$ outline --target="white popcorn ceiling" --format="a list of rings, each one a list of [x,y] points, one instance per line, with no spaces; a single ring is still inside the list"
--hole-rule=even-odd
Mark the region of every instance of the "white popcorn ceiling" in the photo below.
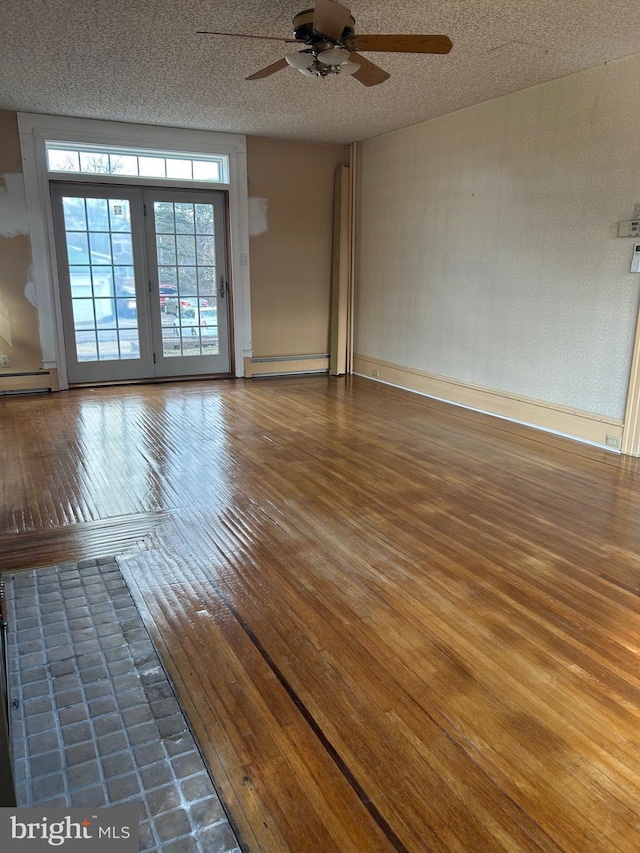
[[[369,89],[350,78],[308,79],[289,67],[261,81],[249,82],[243,78],[298,48],[278,42],[196,35],[198,29],[221,30],[290,38],[292,16],[312,4],[313,0],[217,0],[207,3],[196,0],[134,0],[84,0],[2,0],[0,18],[0,108],[318,141],[344,143],[366,139],[511,92],[636,53],[640,50],[640,4],[635,0],[424,0],[354,0],[350,3],[358,33],[445,33],[454,41],[449,56],[376,53],[364,54],[392,74],[390,80]]]

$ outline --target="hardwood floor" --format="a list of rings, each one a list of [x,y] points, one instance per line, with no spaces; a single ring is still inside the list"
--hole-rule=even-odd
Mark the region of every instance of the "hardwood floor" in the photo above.
[[[84,557],[124,553],[123,571],[175,685],[246,851],[305,853],[411,851],[640,851],[640,466],[636,461],[433,401],[387,393],[363,381],[304,378],[77,390],[44,396],[0,399],[3,500],[0,509],[0,570],[19,569]]]

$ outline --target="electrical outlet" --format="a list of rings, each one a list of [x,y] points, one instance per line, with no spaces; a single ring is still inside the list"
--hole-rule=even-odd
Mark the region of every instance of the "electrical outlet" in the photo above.
[[[611,435],[607,434],[606,437],[606,445],[611,447],[620,448],[620,439],[616,436]]]
[[[5,368],[10,367],[10,358],[9,356],[4,354],[0,354],[0,366],[1,368]]]
[[[374,378],[378,378],[380,374],[380,371],[376,369],[372,370],[372,375]]]

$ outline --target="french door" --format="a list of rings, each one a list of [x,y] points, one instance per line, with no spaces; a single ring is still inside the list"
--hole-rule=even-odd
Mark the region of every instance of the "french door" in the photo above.
[[[75,383],[230,373],[230,346],[224,197],[223,193],[74,184],[52,184],[53,216],[63,324],[69,383]]]

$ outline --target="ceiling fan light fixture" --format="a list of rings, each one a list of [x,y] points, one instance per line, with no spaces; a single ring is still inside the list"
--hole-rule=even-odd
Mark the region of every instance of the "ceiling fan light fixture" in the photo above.
[[[353,74],[362,67],[359,63],[350,61],[348,61],[340,65],[340,73],[343,74],[351,75]]]
[[[213,35],[290,42],[307,46],[298,52],[287,55],[247,77],[247,81],[262,80],[289,66],[299,71],[305,76],[323,79],[343,74],[352,75],[361,84],[368,87],[379,85],[389,79],[390,74],[359,52],[427,54],[448,54],[452,47],[451,39],[447,35],[429,34],[389,34],[355,35],[355,20],[349,9],[337,0],[315,0],[315,7],[299,12],[293,19],[293,39],[258,34],[197,31]]]
[[[308,51],[302,51],[285,56],[286,62],[292,67],[300,71],[308,70],[315,61],[315,58],[312,52]]]
[[[342,65],[348,61],[350,55],[350,51],[343,47],[336,46],[324,50],[318,53],[317,57],[319,61],[326,65]]]

